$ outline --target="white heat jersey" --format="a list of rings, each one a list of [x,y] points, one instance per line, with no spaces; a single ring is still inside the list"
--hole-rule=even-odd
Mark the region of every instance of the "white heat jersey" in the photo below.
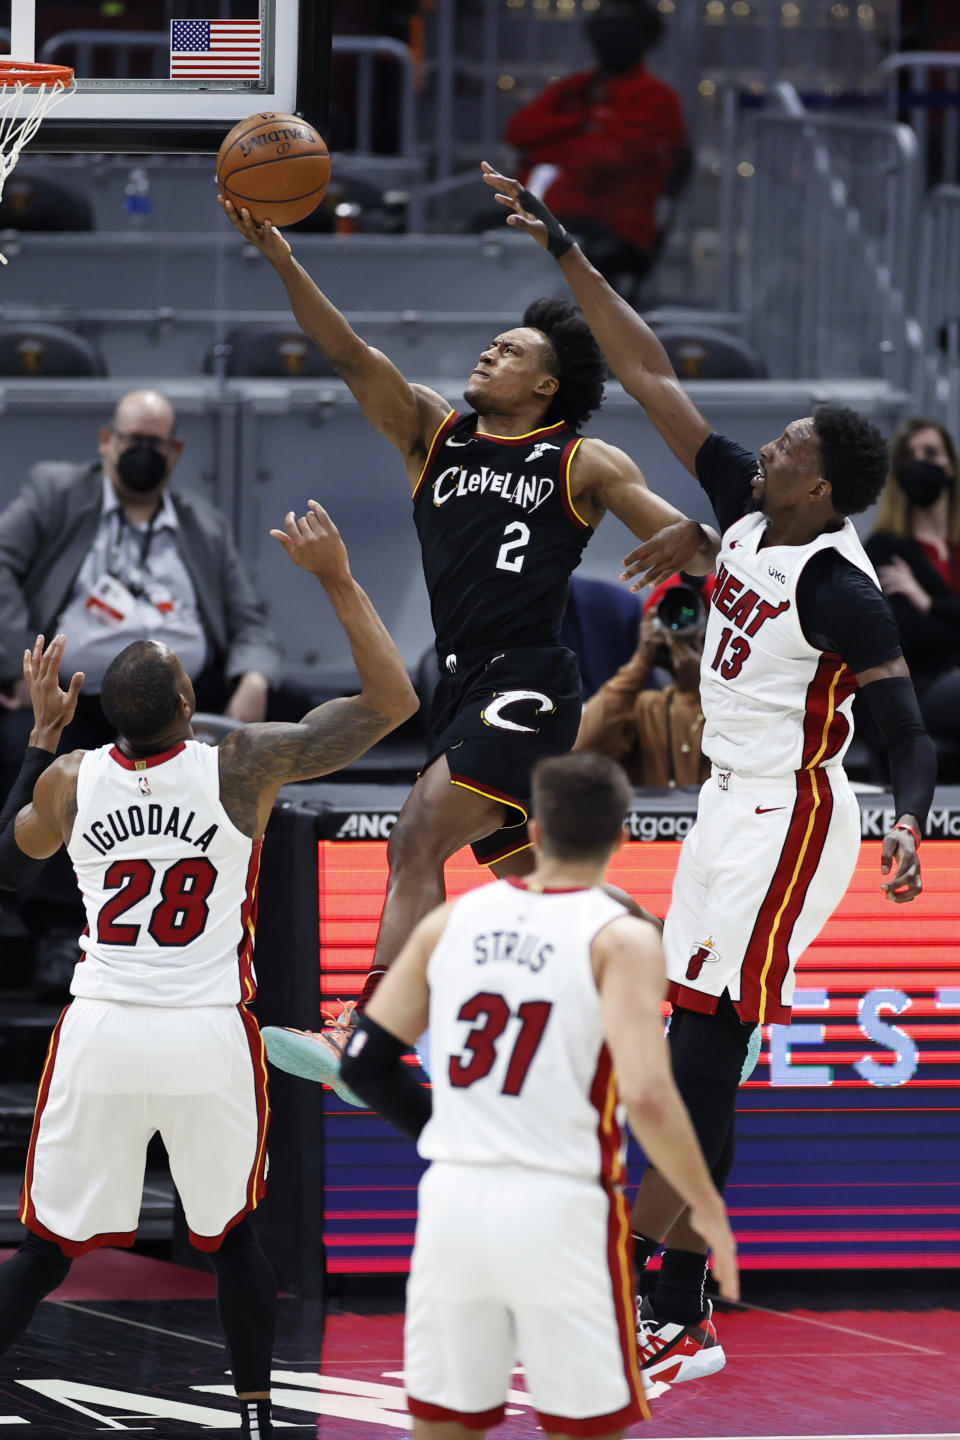
[[[251,1000],[255,993],[252,957],[260,842],[242,834],[228,817],[219,796],[218,749],[190,740],[145,760],[132,761],[111,745],[85,754],[77,777],[77,813],[68,847],[86,909],[87,930],[79,943],[85,954],[76,969],[71,989],[75,996],[169,1006],[210,1006]]]
[[[700,697],[705,721],[702,740],[703,751],[719,769],[753,776],[774,777],[821,765],[839,766],[852,734],[851,706],[857,684],[839,655],[821,652],[804,638],[797,612],[796,589],[805,564],[819,551],[834,548],[878,585],[877,577],[848,517],[840,530],[826,533],[805,546],[759,546],[768,521],[757,512],[742,518],[724,532],[709,611],[701,666]]]
[[[590,954],[591,941],[608,922],[625,914],[624,908],[600,889],[537,893],[504,879],[468,893],[455,904],[428,965],[433,1113],[418,1142],[420,1154],[428,1160],[485,1165],[515,1165],[619,1183],[622,1178],[622,1122]]]

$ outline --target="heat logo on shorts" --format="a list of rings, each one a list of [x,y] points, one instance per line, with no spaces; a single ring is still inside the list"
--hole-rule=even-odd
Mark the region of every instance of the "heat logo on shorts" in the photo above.
[[[693,944],[685,975],[686,980],[694,980],[698,979],[704,964],[720,962],[720,954],[712,937],[703,942]]]
[[[530,733],[537,733],[538,727],[522,724],[507,718],[502,713],[508,706],[523,702],[536,702],[536,714],[553,713],[557,708],[552,699],[543,693],[531,690],[519,689],[506,691],[494,697],[481,712],[481,718],[485,724],[507,731]]]

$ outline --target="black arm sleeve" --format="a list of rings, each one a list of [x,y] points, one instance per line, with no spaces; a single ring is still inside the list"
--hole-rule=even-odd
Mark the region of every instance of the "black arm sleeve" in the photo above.
[[[863,687],[862,693],[874,719],[884,738],[889,756],[896,817],[913,814],[919,820],[922,832],[935,789],[937,764],[935,747],[925,728],[910,677],[903,676],[879,679]]]
[[[432,1107],[430,1095],[416,1079],[410,1067],[403,1062],[402,1057],[410,1047],[367,1016],[363,1014],[343,1056],[340,1071],[341,1077],[352,1090],[395,1128],[416,1140],[431,1116]]]
[[[22,808],[32,800],[34,787],[40,776],[56,758],[54,753],[28,745],[17,777],[0,812],[0,888],[14,890],[21,888],[38,875],[46,862],[26,855],[17,845],[14,834],[16,816]]]
[[[697,478],[709,498],[722,532],[754,508],[754,494],[752,482],[758,471],[758,461],[756,455],[723,436],[713,432],[702,444],[695,460]]]
[[[804,636],[811,645],[823,651],[839,654],[853,674],[859,674],[897,658],[902,652],[896,620],[889,602],[871,578],[833,548],[817,552],[805,566],[797,584],[796,599],[798,616]]]

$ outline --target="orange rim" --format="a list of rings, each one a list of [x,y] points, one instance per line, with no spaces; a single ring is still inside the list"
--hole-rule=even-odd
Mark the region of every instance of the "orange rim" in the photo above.
[[[26,87],[37,87],[59,83],[67,87],[74,80],[74,70],[69,67],[39,63],[8,60],[0,60],[0,85],[20,85]]]

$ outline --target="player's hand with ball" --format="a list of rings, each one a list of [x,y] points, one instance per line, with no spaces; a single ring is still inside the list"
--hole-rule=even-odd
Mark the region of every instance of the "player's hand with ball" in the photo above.
[[[269,219],[261,223],[257,223],[246,208],[238,210],[231,201],[220,195],[218,200],[224,212],[248,242],[257,248],[274,265],[280,264],[292,254],[291,247],[282,234],[277,230]]]
[[[292,562],[313,574],[326,585],[349,579],[351,575],[347,551],[337,528],[324,508],[316,500],[309,500],[307,513],[297,518],[292,510],[285,517],[283,529],[272,529],[269,534],[280,541]]]

